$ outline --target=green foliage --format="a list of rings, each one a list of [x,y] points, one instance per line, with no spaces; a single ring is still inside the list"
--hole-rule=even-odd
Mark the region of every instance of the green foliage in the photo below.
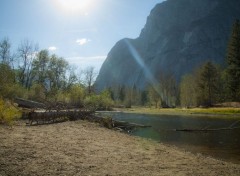
[[[212,64],[211,62],[207,62],[201,67],[200,68],[196,76],[197,89],[197,93],[198,103],[201,105],[207,106],[211,106],[214,102],[215,104],[218,95],[219,83],[220,76],[216,65]]]
[[[196,70],[195,74],[191,75],[187,75],[183,76],[180,85],[180,96],[181,106],[186,107],[194,107],[202,105],[205,106],[210,106],[222,100],[223,93],[221,84],[223,83],[222,80],[221,76],[220,71],[217,65],[212,64],[211,62],[206,63]]]
[[[148,92],[146,91],[142,91],[141,94],[141,105],[144,106],[147,104],[148,100]]]
[[[80,85],[77,84],[72,86],[71,87],[69,91],[70,104],[78,107],[82,107],[83,105],[83,101],[85,96],[85,92],[84,87],[83,87]]]
[[[119,99],[122,103],[125,99],[126,91],[125,90],[125,86],[123,86],[125,85],[121,86],[120,85],[118,95],[119,95]]]
[[[100,95],[100,107],[99,105],[100,109],[109,110],[111,110],[112,106],[113,108],[114,103],[111,97],[111,92],[108,90],[104,90]]]
[[[10,93],[9,91],[9,87],[11,87],[14,83],[14,73],[11,69],[7,64],[0,64],[0,95],[4,97],[8,97]]]
[[[91,95],[86,97],[84,101],[84,104],[87,108],[95,110],[111,110],[112,106],[113,108],[114,103],[112,99],[111,100],[111,95],[109,91],[106,90],[104,91],[99,95],[93,95],[93,94]]]
[[[40,84],[34,83],[36,84],[33,84],[29,91],[29,98],[32,100],[38,101],[42,101],[42,100],[46,99],[46,95],[45,93],[46,91],[44,86]]]
[[[0,64],[0,83],[3,84],[10,84],[14,83],[15,79],[15,74],[14,72],[8,64],[2,64],[4,63]]]
[[[68,62],[64,59],[60,57],[60,58],[55,55],[52,55],[49,60],[48,64],[47,73],[47,77],[50,83],[50,89],[55,88],[55,89],[59,89],[64,87],[64,83],[66,80],[66,73],[68,66]]]
[[[70,104],[71,100],[70,101],[70,96],[69,92],[60,90],[58,90],[55,95],[56,96],[52,98],[54,99],[49,101],[62,102],[66,104]]]
[[[0,96],[4,98],[9,98],[11,99],[15,97],[27,97],[27,90],[15,81],[15,75],[14,70],[12,70],[10,66],[6,64],[0,64]]]
[[[7,124],[11,125],[15,119],[17,119],[21,117],[21,112],[13,106],[8,102],[5,102],[1,97],[0,99],[0,124]]]
[[[238,19],[233,26],[232,34],[231,35],[228,46],[227,55],[227,60],[228,66],[226,71],[227,73],[227,80],[228,90],[229,100],[232,101],[240,101],[240,23]]]
[[[44,85],[45,83],[46,77],[47,79],[48,68],[49,58],[50,60],[49,55],[49,54],[48,50],[43,50],[39,52],[36,59],[33,62],[32,68],[33,70],[33,76],[35,81],[39,84],[40,84]]]

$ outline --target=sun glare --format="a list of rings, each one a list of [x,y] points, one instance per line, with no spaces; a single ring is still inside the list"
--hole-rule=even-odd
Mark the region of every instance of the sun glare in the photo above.
[[[60,8],[64,11],[68,13],[81,13],[85,14],[89,12],[88,11],[93,4],[93,0],[55,0],[55,1]]]

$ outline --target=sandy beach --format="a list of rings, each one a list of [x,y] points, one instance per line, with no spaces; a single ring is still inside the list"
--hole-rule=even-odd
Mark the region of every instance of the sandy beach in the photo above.
[[[0,175],[3,176],[7,175],[11,176],[20,175],[69,175],[90,176],[98,175],[102,176],[119,175],[147,175],[152,176],[171,175],[207,175],[212,176],[227,175],[236,176],[240,175],[240,165],[230,163],[218,160],[198,154],[194,154],[182,150],[175,147],[166,145],[138,137],[134,137],[117,131],[107,129],[96,124],[84,121],[68,122],[54,124],[34,126],[26,126],[25,121],[20,121],[12,127],[0,126]]]

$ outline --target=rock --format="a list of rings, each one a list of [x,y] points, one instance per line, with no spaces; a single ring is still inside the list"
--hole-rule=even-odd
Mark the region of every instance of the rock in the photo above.
[[[230,36],[231,28],[234,21],[238,18],[240,19],[240,0],[167,0],[155,6],[148,17],[147,22],[140,35],[137,39],[123,39],[116,43],[109,53],[107,58],[104,63],[97,78],[95,86],[100,91],[110,86],[122,85],[131,86],[135,85],[139,88],[144,89],[147,84],[154,84],[161,73],[169,73],[174,74],[178,82],[184,74],[191,73],[197,67],[209,60],[224,66],[227,42]]]

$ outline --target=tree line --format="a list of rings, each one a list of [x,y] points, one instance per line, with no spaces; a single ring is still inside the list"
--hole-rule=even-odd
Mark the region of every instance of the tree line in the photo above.
[[[206,63],[199,68],[197,68],[193,74],[185,75],[182,79],[180,85],[180,93],[181,105],[186,107],[199,106],[210,106],[225,102],[240,102],[240,25],[239,20],[235,20],[237,21],[234,23],[230,39],[227,47],[226,58],[226,65],[222,68],[218,65],[211,62],[210,61]]]
[[[7,99],[18,97],[29,99],[42,102],[50,101],[51,102],[63,102],[76,107],[82,107],[87,105],[98,109],[105,108],[109,108],[113,103],[108,92],[105,91],[97,96],[94,92],[94,83],[96,76],[95,71],[93,67],[89,67],[83,70],[79,70],[68,63],[65,59],[54,54],[50,54],[48,50],[38,50],[38,45],[28,40],[23,40],[19,45],[17,50],[13,52],[11,47],[11,43],[9,39],[5,37],[0,42],[0,98]]]

